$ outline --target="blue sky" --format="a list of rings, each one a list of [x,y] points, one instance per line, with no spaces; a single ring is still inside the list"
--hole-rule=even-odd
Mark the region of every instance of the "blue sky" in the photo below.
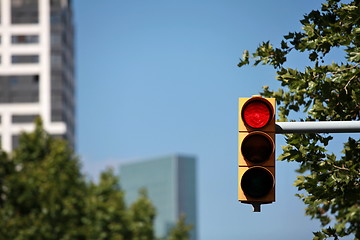
[[[273,89],[278,87],[273,69],[267,66],[238,68],[237,64],[244,50],[253,50],[263,41],[279,42],[282,36],[291,31],[300,31],[300,20],[303,14],[320,7],[320,0],[264,0],[252,1],[218,0],[125,0],[85,1],[73,1],[76,30],[77,122],[77,150],[82,160],[85,172],[94,178],[108,166],[116,167],[120,164],[138,159],[177,153],[195,155],[198,160],[198,231],[200,240],[271,239],[312,239],[312,232],[318,229],[320,223],[304,215],[304,205],[294,194],[298,192],[292,185],[296,178],[295,163],[277,162],[277,200],[274,204],[262,206],[262,213],[253,213],[250,205],[237,203],[237,106],[239,97],[248,97],[258,93],[263,85],[270,85]],[[305,63],[297,56],[291,64],[301,66]],[[282,136],[277,136],[277,145],[283,143]],[[334,144],[333,150],[338,152],[339,144]]]

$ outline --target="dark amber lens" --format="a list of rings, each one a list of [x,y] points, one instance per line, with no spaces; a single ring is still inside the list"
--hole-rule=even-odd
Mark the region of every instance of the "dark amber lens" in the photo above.
[[[260,163],[268,160],[270,157],[273,151],[273,144],[271,140],[269,138],[262,134],[251,134],[253,135],[248,135],[243,141],[241,146],[241,150],[243,155],[246,160],[251,162],[254,163]]]
[[[274,185],[274,179],[272,175],[267,169],[260,167],[253,167],[246,171],[243,176],[241,182],[241,186],[245,194],[250,197],[255,198],[260,198],[265,196],[270,192]]]

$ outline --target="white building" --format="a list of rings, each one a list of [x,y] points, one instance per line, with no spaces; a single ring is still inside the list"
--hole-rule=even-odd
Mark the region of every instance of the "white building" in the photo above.
[[[19,134],[23,131],[30,131],[34,129],[33,121],[37,116],[41,116],[46,131],[52,135],[65,138],[74,146],[75,107],[74,96],[75,84],[74,79],[73,30],[71,0],[0,0],[0,135],[2,150],[10,151],[17,146]]]

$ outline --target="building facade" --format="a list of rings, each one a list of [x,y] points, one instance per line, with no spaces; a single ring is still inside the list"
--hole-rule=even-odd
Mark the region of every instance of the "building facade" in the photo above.
[[[196,160],[194,157],[179,155],[168,156],[120,165],[120,184],[125,193],[125,199],[127,204],[133,203],[138,197],[139,188],[146,188],[149,198],[156,208],[155,229],[156,237],[160,238],[164,237],[175,224],[181,215],[185,215],[187,223],[193,225],[193,230],[190,232],[191,240],[197,240],[197,226],[196,181]]]
[[[34,121],[36,117],[41,116],[46,131],[54,136],[65,138],[74,148],[75,140],[75,108],[74,53],[72,9],[70,0],[0,0],[0,135],[2,150],[10,151],[17,147],[19,134],[24,131],[32,131],[34,127]]]

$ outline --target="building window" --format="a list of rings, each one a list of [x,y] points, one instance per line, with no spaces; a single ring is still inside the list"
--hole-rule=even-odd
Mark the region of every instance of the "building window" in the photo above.
[[[60,0],[52,0],[50,1],[51,7],[61,7]]]
[[[56,45],[60,45],[62,42],[62,35],[58,32],[53,31],[52,33],[51,31],[51,42],[52,46]]]
[[[63,60],[62,57],[64,57],[60,54],[56,54],[55,52],[52,52],[51,57],[51,66],[54,68],[61,69],[62,67]]]
[[[12,55],[12,62],[13,64],[34,63],[39,63],[39,56],[37,55]]]
[[[39,115],[34,114],[32,115],[13,115],[12,118],[12,123],[33,123],[38,116]]]
[[[34,103],[39,101],[39,75],[11,75],[9,76],[0,76],[0,103]]]
[[[12,149],[16,149],[19,145],[19,137],[21,136],[17,135],[13,135],[12,138]]]
[[[30,24],[39,23],[39,7],[38,0],[11,0],[11,23],[14,24]]]
[[[11,43],[14,44],[30,44],[39,43],[39,36],[37,35],[12,35],[11,39]]]
[[[51,110],[51,121],[54,122],[66,122],[67,118],[65,112],[65,106],[61,103],[57,102],[58,105],[56,106],[54,106],[54,103]]]
[[[61,13],[52,11],[51,14],[50,18],[51,24],[52,25],[61,24],[62,22],[62,17]]]

